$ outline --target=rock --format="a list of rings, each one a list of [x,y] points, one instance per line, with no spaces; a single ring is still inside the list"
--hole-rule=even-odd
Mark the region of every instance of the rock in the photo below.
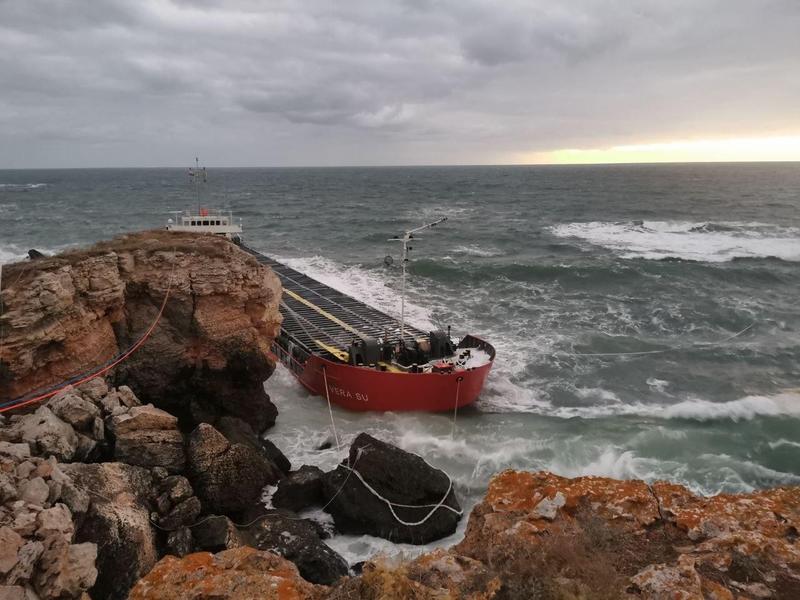
[[[72,391],[59,394],[47,403],[48,408],[59,418],[63,421],[71,425],[74,429],[85,430],[90,429],[95,419],[99,417],[101,413],[97,406],[91,402],[85,399],[76,392]]]
[[[98,456],[98,443],[88,436],[78,433],[77,436],[77,445],[74,457],[72,458],[77,462],[91,462]]]
[[[153,488],[153,481],[149,471],[143,468],[120,463],[84,464],[63,465],[64,472],[80,486],[92,490],[91,504],[76,531],[76,541],[93,543],[102,549],[98,556],[96,563],[98,574],[92,593],[95,598],[124,599],[131,586],[153,567],[157,559],[156,533],[150,523],[148,500]]]
[[[94,585],[98,575],[95,565],[97,554],[97,547],[94,543],[69,544],[63,540],[59,540],[49,546],[45,546],[41,561],[42,565],[35,579],[35,588],[39,595],[45,598],[76,598]]]
[[[46,503],[50,492],[48,485],[42,477],[37,477],[27,481],[20,486],[20,498],[28,503],[40,506]]]
[[[61,535],[66,541],[71,541],[74,531],[74,527],[71,514],[68,508],[63,504],[59,503],[53,507],[40,511],[37,516],[37,523],[36,536],[42,539],[54,534]]]
[[[29,249],[28,254],[28,258],[31,260],[35,260],[43,258],[47,258],[45,254],[35,249]]]
[[[205,518],[191,529],[197,545],[200,549],[215,552],[238,547],[245,545],[245,541],[239,531],[228,517],[211,515]]]
[[[167,430],[147,430],[126,431],[117,434],[114,452],[115,460],[136,466],[149,467],[159,466],[171,473],[178,473],[184,470],[186,462],[183,436],[177,429]]]
[[[291,465],[289,461],[281,451],[272,442],[257,435],[250,425],[250,424],[239,418],[228,416],[224,416],[215,423],[215,428],[226,437],[231,444],[239,444],[249,446],[260,452],[280,469],[285,474],[291,470]]]
[[[142,405],[140,401],[129,387],[125,385],[122,385],[117,388],[116,393],[119,403],[123,406],[130,408]]]
[[[142,406],[135,406],[131,408],[125,413],[112,417],[110,427],[113,432],[118,436],[124,433],[145,430],[178,430],[178,418],[160,409],[156,408],[151,404]]]
[[[342,466],[326,474],[323,480],[323,493],[328,504],[326,509],[333,517],[339,532],[346,533],[375,535],[396,542],[423,544],[453,534],[461,515],[460,508],[448,477],[443,471],[433,468],[421,458],[362,433],[354,441],[350,448],[349,463],[374,490],[394,504],[394,513],[407,524],[400,523],[385,502],[367,489],[358,476]]]
[[[265,486],[277,482],[280,476],[279,469],[251,447],[238,444],[230,444],[226,438],[209,424],[201,424],[190,435],[187,452],[188,460],[188,471],[194,491],[202,501],[205,509],[210,512],[221,513],[236,513],[247,509],[256,502]]]
[[[105,379],[101,377],[96,377],[82,384],[77,388],[80,393],[89,400],[93,402],[98,402],[109,393],[109,386]]]
[[[18,491],[11,478],[7,474],[0,472],[0,505],[14,501],[18,498]]]
[[[544,589],[559,597],[630,597],[643,598],[720,599],[800,596],[800,552],[793,534],[800,524],[800,487],[780,488],[739,495],[697,496],[682,486],[660,482],[650,485],[641,481],[621,481],[600,477],[563,478],[549,473],[504,472],[492,478],[485,499],[472,510],[465,537],[453,551],[491,566],[509,597],[542,595]]]
[[[197,520],[202,510],[200,501],[197,497],[193,496],[175,505],[165,516],[159,518],[159,525],[163,528],[169,530],[173,530],[183,526],[193,525]]]
[[[361,576],[344,581],[330,592],[326,600],[348,600],[356,598],[409,598],[431,600],[436,599],[493,600],[501,598],[518,599],[549,597],[567,598],[563,596],[526,595],[522,596],[504,595],[500,595],[502,584],[489,568],[478,561],[442,549],[438,549],[401,565],[393,564],[384,559],[378,558],[364,564]],[[584,598],[597,598],[591,595]]]
[[[261,443],[262,452],[281,470],[283,474],[288,474],[291,470],[291,464],[287,457],[283,453],[273,442],[268,439],[262,438]]]
[[[323,491],[323,482],[324,474],[322,470],[315,466],[304,465],[297,471],[293,472],[278,482],[277,489],[271,498],[273,506],[298,512],[311,506],[324,504]]]
[[[3,456],[19,459],[27,458],[31,456],[30,447],[27,443],[11,443],[7,441],[0,441],[0,457]]]
[[[74,457],[78,443],[77,435],[71,426],[57,417],[47,406],[41,406],[32,414],[23,415],[13,427],[20,440],[28,443],[32,452],[38,455],[55,456],[59,461],[68,462]]]
[[[18,562],[17,552],[23,543],[22,537],[8,527],[0,527],[0,575],[6,575]]]
[[[248,544],[258,549],[276,553],[295,564],[303,578],[313,583],[329,585],[348,574],[348,564],[342,557],[323,542],[316,524],[311,521],[277,514],[264,515],[243,532]]]
[[[192,552],[194,542],[191,530],[187,527],[182,527],[169,533],[167,537],[166,546],[167,553],[178,557],[182,557]]]
[[[214,555],[205,552],[192,554],[180,559],[170,556],[163,558],[148,575],[131,590],[130,600],[183,600],[205,598],[217,600],[262,600],[269,598],[304,600],[322,600],[326,588],[311,584],[302,579],[294,565],[282,558],[268,552],[243,547],[224,551]]]
[[[200,404],[215,417],[228,414],[249,420],[259,432],[273,423],[277,411],[262,387],[274,368],[268,350],[280,327],[280,281],[271,270],[229,241],[219,237],[158,231],[131,234],[81,250],[74,250],[32,262],[4,265],[3,312],[0,322],[5,333],[0,358],[8,375],[0,380],[0,398],[14,398],[61,382],[60,374],[80,372],[89,364],[100,364],[131,347],[155,321],[168,290],[167,306],[147,342],[114,370],[114,384],[129,386],[140,399],[188,420],[192,402]],[[77,390],[89,401],[98,401],[109,414],[101,398],[107,394],[102,379],[94,379]],[[136,405],[119,392],[107,404]]]
[[[29,596],[28,596],[24,587],[15,585],[4,585],[0,584],[0,600],[30,600]]]
[[[170,476],[163,479],[159,484],[159,489],[161,493],[166,494],[171,503],[178,503],[191,497],[194,493],[190,483],[186,477],[180,476]]]
[[[33,577],[34,572],[37,562],[43,553],[44,549],[44,545],[39,541],[27,541],[18,551],[17,557],[18,561],[14,567],[8,574],[6,578],[6,582],[12,585],[29,582]]]

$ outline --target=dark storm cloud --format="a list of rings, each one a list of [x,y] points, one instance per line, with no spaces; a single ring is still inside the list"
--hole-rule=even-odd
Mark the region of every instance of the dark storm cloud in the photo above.
[[[198,152],[215,164],[439,163],[503,161],[521,152],[700,136],[751,135],[796,131],[800,126],[800,35],[800,3],[787,1],[702,0],[585,0],[576,2],[432,0],[330,2],[326,0],[295,1],[41,0],[0,0],[0,166],[107,164],[176,164]]]

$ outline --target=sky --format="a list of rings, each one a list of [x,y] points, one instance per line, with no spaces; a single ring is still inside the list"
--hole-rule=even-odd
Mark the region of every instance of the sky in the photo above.
[[[184,166],[198,156],[208,166],[289,166],[639,162],[698,160],[800,160],[800,0],[502,0],[214,0],[0,0],[0,168]]]

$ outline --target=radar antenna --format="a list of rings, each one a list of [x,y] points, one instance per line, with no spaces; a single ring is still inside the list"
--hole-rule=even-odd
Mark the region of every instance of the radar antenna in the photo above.
[[[404,340],[405,322],[405,300],[407,269],[407,264],[409,261],[409,253],[413,248],[407,244],[414,238],[414,234],[427,229],[432,228],[447,220],[447,217],[443,217],[435,221],[404,232],[402,236],[395,236],[388,241],[397,241],[402,242],[403,246],[402,253],[402,261],[401,308],[400,331],[400,339]]]

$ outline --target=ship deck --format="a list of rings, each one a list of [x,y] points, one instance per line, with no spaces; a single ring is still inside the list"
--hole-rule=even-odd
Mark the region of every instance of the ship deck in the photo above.
[[[356,337],[373,338],[382,338],[394,344],[400,341],[400,320],[295,270],[242,244],[242,249],[250,253],[261,263],[270,266],[280,279],[284,290],[280,308],[283,319],[282,329],[297,342],[301,343],[310,352],[334,360],[342,360],[350,345]],[[427,333],[405,323],[404,341],[409,344]]]

